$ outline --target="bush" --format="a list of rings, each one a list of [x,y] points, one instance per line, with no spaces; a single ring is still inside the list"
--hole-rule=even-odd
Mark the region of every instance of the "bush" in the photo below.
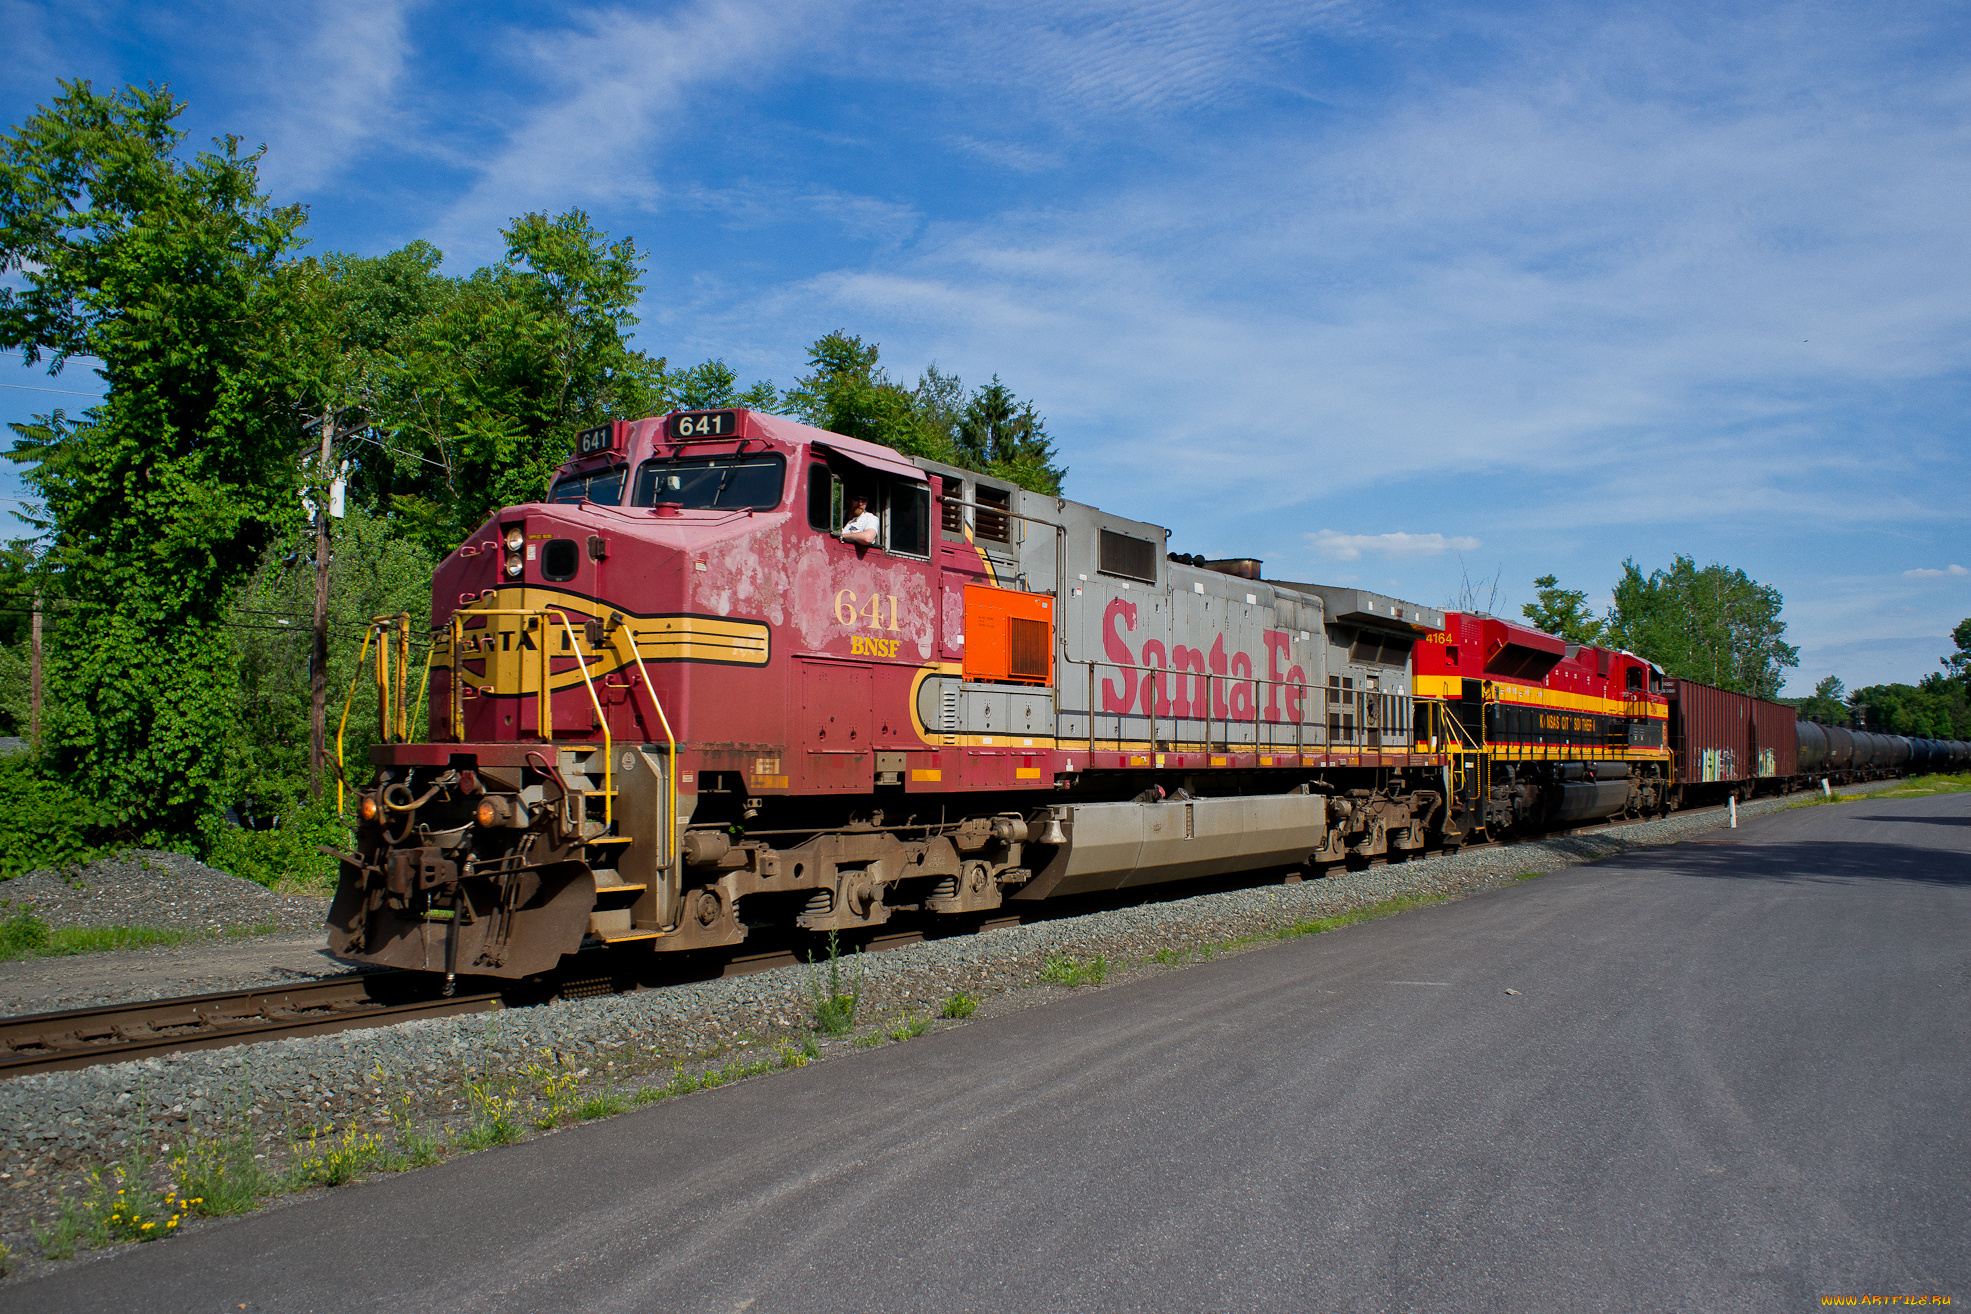
[[[211,866],[270,888],[285,887],[323,893],[332,892],[338,875],[339,861],[318,851],[320,846],[346,850],[352,847],[351,830],[336,813],[332,797],[319,801],[302,798],[293,799],[277,815],[277,824],[269,829],[247,830],[214,818],[205,825],[205,861]]]
[[[29,907],[22,907],[0,921],[0,960],[9,960],[27,956],[41,950],[49,941],[49,929]],[[7,905],[0,903],[0,910],[4,910]]]
[[[0,794],[8,803],[0,812],[0,880],[42,868],[73,868],[97,856],[107,816],[97,804],[82,797],[68,785],[45,774],[39,759],[19,754],[0,758]]]

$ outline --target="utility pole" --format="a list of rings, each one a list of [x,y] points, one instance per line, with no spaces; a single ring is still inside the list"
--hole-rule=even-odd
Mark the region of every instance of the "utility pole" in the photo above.
[[[332,406],[324,408],[320,428],[320,487],[316,494],[315,586],[313,620],[313,644],[311,662],[310,755],[311,794],[317,799],[322,797],[326,764],[326,702],[328,655],[327,622],[330,558],[330,499],[334,467],[335,410]]]
[[[38,753],[41,740],[41,718],[43,697],[42,684],[42,639],[43,627],[41,595],[38,589],[33,597],[31,623],[30,669],[30,743],[32,750]]]

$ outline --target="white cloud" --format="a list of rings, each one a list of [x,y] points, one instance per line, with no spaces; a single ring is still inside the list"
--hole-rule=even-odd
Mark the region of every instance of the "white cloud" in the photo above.
[[[1925,578],[1959,577],[1971,575],[1971,570],[1959,564],[1954,564],[1942,569],[1920,568],[1903,571],[1903,577],[1912,579]]]
[[[532,38],[514,35],[512,54],[522,81],[529,77],[549,85],[531,112],[520,111],[515,128],[478,168],[478,182],[443,215],[432,236],[444,248],[481,249],[497,228],[524,211],[614,204],[648,209],[665,193],[663,147],[694,118],[736,113],[735,100],[769,77],[787,55],[819,56],[814,14],[799,4],[766,4],[751,0],[698,0],[661,16],[645,17],[621,9],[581,11],[573,17],[574,29]]]
[[[271,111],[260,121],[272,120],[261,175],[274,193],[315,191],[335,179],[370,141],[405,133],[405,118],[395,103],[411,57],[406,12],[416,0],[335,0],[318,5],[253,9],[253,18],[239,17],[241,24],[270,25],[258,36],[261,98]]]
[[[1384,558],[1401,559],[1440,555],[1450,551],[1470,551],[1482,546],[1480,539],[1463,536],[1448,537],[1440,533],[1416,534],[1401,531],[1372,535],[1352,535],[1325,529],[1306,536],[1308,542],[1324,556],[1337,560],[1358,560],[1365,554]]]

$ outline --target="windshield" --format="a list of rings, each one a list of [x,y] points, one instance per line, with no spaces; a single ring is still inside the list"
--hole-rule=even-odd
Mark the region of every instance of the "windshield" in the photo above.
[[[626,466],[618,465],[588,473],[572,475],[555,482],[550,493],[549,501],[553,503],[573,503],[585,500],[600,505],[620,505],[626,472]]]
[[[724,454],[712,456],[648,460],[638,469],[632,500],[634,507],[650,507],[662,501],[690,509],[772,509],[780,504],[784,482],[785,459],[777,454],[742,456]]]

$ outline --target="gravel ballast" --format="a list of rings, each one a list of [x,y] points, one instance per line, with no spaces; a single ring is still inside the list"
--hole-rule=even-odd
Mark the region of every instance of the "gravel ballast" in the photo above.
[[[52,929],[116,926],[141,926],[211,932],[248,928],[287,931],[317,930],[322,926],[329,899],[283,894],[208,866],[187,855],[161,850],[135,849],[84,864],[68,873],[40,869],[0,883],[0,900],[12,910],[26,905]]]
[[[544,1061],[577,1075],[577,1092],[629,1091],[710,1056],[764,1057],[806,1035],[818,969],[802,967],[608,997],[231,1048],[0,1081],[0,1236],[21,1253],[28,1220],[49,1217],[55,1188],[73,1192],[83,1170],[137,1150],[154,1159],[193,1138],[251,1131],[277,1159],[308,1129],[386,1128],[412,1108],[438,1128],[457,1127],[471,1112],[465,1082],[513,1083],[515,1097],[527,1100]],[[1104,958],[1119,968],[1166,970],[1155,954],[1263,936],[1298,922],[1374,907],[1397,897],[1461,897],[1512,883],[1524,873],[1552,871],[1717,830],[1727,824],[1724,811],[1704,811],[1651,822],[1326,875],[1321,879],[1224,891],[910,945],[845,963],[845,975],[865,979],[858,1022],[863,1028],[935,1012],[955,990],[979,997],[984,1017],[1044,1002],[1062,987],[1034,987],[1049,957]],[[1748,817],[1787,808],[1799,799],[1760,800],[1740,808]],[[1841,793],[1887,788],[1881,781]]]

